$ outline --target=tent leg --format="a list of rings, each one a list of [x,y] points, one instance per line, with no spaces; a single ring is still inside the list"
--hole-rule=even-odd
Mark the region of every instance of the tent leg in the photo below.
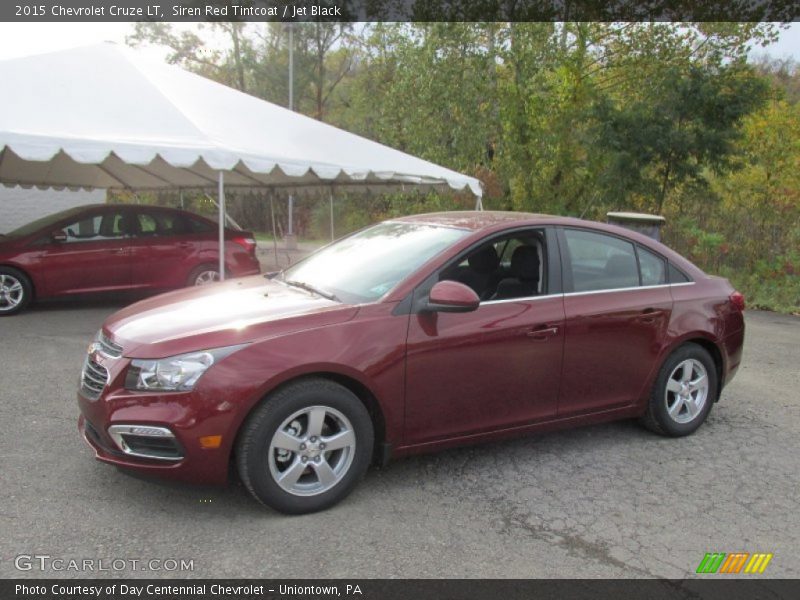
[[[330,209],[330,231],[331,241],[335,241],[334,218],[334,207],[333,194],[331,193],[329,197]]]
[[[274,206],[274,198],[271,194],[270,199],[270,208],[272,228],[273,245],[274,253],[275,264],[276,268],[280,268],[278,256],[277,234],[276,225]]]
[[[219,277],[220,281],[225,281],[225,224],[226,218],[224,188],[224,175],[222,171],[218,172],[218,196],[219,218]]]
[[[475,210],[477,211],[481,211],[483,210],[482,199],[481,197],[478,197],[476,201]]]
[[[293,218],[294,200],[293,195],[290,194],[288,200],[288,228],[287,235],[289,236],[293,235]]]

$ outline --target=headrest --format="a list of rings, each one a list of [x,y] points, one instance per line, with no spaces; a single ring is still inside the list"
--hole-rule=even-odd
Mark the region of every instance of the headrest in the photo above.
[[[476,272],[482,274],[489,274],[494,272],[499,265],[500,260],[493,245],[489,245],[477,252],[470,255],[468,259],[468,263],[471,269]]]
[[[516,248],[512,255],[510,269],[513,276],[522,281],[539,281],[539,270],[540,262],[537,248],[530,246],[523,245]]]

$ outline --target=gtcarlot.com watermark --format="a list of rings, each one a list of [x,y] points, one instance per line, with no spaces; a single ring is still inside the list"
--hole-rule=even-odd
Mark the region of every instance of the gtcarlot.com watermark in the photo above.
[[[113,557],[109,558],[69,558],[40,554],[19,554],[13,560],[14,567],[20,571],[63,572],[116,572],[139,571],[162,572],[189,572],[194,571],[194,559],[172,558],[150,558],[146,559]]]

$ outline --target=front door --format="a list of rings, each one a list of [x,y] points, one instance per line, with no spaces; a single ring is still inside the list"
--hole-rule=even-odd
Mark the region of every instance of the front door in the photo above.
[[[48,295],[74,294],[128,289],[130,285],[130,238],[126,233],[123,211],[107,211],[88,212],[62,228],[67,240],[58,242],[49,240],[42,248],[41,258]]]
[[[423,313],[411,314],[407,344],[406,395],[406,444],[413,445],[450,437],[457,437],[524,425],[552,418],[556,413],[562,362],[564,318],[563,298],[548,274],[548,253],[543,229],[518,233],[491,243],[492,251],[485,244],[442,271],[439,279],[457,279],[474,287],[479,296],[485,298],[476,311],[469,313]]]

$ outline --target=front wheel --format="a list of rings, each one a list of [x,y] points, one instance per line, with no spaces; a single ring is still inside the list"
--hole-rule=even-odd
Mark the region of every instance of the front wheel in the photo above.
[[[9,267],[0,267],[0,316],[2,316],[14,314],[24,309],[30,301],[32,296],[32,287],[30,282],[24,274],[16,269]]]
[[[675,437],[689,435],[699,428],[708,416],[717,393],[719,383],[715,364],[709,354],[703,347],[690,343],[679,348],[668,357],[661,369],[654,385],[647,410],[641,421],[644,426],[657,433]]]
[[[366,471],[372,455],[374,434],[371,419],[363,403],[347,389],[329,380],[315,378],[296,382],[281,389],[266,399],[247,420],[237,443],[237,466],[242,481],[253,496],[262,503],[282,512],[296,514],[309,513],[330,507],[349,494]]]

